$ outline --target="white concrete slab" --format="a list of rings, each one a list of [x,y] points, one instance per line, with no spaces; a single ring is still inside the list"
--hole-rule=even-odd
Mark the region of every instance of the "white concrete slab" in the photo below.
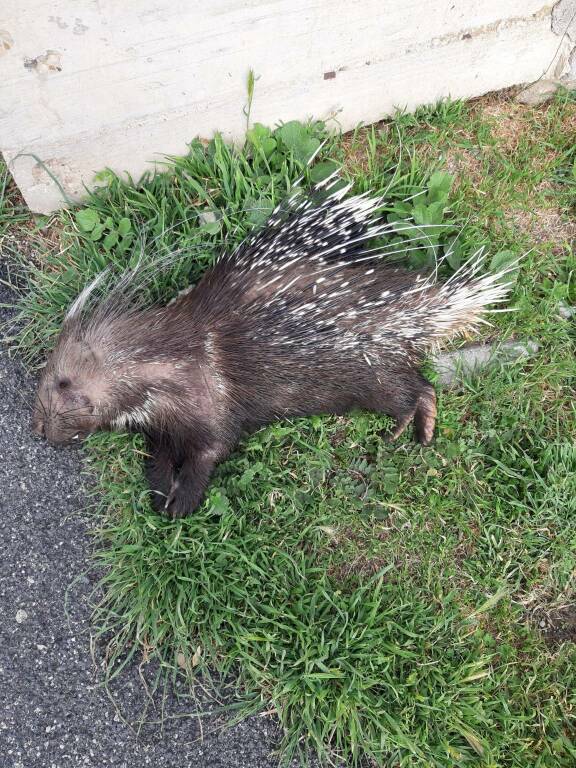
[[[0,9],[0,147],[31,209],[45,213],[63,203],[58,188],[32,154],[48,167],[71,197],[78,198],[97,170],[106,166],[138,176],[163,154],[186,152],[186,143],[196,136],[209,137],[218,129],[229,139],[240,140],[245,130],[246,79],[250,68],[258,75],[251,119],[269,124],[296,118],[335,118],[344,129],[379,120],[399,107],[412,108],[445,97],[470,97],[513,84],[535,80],[550,69],[558,76],[574,43],[551,29],[552,6],[541,0],[427,0],[213,0],[75,0],[4,0]]]

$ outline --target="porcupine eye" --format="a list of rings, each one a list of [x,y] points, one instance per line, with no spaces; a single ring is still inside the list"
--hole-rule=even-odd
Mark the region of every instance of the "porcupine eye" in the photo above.
[[[62,391],[70,387],[71,383],[70,379],[66,378],[62,378],[58,380],[57,384],[57,388]]]

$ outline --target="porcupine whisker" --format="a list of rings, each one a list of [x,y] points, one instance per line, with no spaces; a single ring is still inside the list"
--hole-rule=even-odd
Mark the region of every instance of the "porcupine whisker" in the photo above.
[[[63,418],[72,414],[85,413],[89,412],[89,406],[81,406],[83,407],[71,408],[63,410],[57,410],[54,414],[60,417]]]
[[[25,391],[15,390],[16,395],[19,399],[22,404],[27,408],[29,408],[31,404],[30,401],[34,395],[26,386]],[[37,395],[35,398],[35,403],[39,405],[42,408],[44,408],[43,404],[40,399]]]
[[[78,418],[85,417],[91,415],[88,413],[78,413],[73,416],[69,415],[65,416],[59,413],[55,413],[52,417],[53,419],[57,419],[59,423],[65,426],[76,425],[78,424]]]
[[[47,417],[48,415],[48,411],[46,407],[42,398],[37,398],[37,401],[41,408],[44,416]]]

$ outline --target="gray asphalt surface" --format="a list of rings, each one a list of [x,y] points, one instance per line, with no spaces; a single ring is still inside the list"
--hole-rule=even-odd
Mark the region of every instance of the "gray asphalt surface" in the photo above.
[[[89,600],[96,576],[90,574],[90,515],[83,492],[80,451],[72,449],[56,449],[33,437],[29,428],[29,405],[34,386],[18,361],[10,358],[4,345],[0,344],[0,768],[79,768],[84,766],[130,768],[150,765],[159,768],[237,768],[276,768],[279,761],[272,756],[279,734],[275,720],[269,717],[253,717],[230,729],[211,732],[219,722],[203,720],[204,739],[200,741],[198,719],[177,717],[190,711],[169,692],[163,704],[165,714],[174,715],[161,730],[157,725],[144,728],[138,737],[118,714],[119,710],[129,721],[146,704],[146,694],[135,665],[126,671],[114,687],[113,702],[99,684],[103,676],[93,662],[90,647]],[[12,301],[10,292],[0,283],[0,304]],[[0,308],[0,324],[10,315]]]

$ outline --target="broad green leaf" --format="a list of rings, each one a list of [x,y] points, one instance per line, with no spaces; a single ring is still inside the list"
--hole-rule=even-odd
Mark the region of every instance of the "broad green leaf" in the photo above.
[[[116,230],[112,230],[112,231],[108,233],[104,239],[103,243],[105,250],[110,250],[114,246],[115,246],[118,241],[118,233]]]
[[[410,265],[414,268],[419,269],[429,264],[429,258],[427,253],[425,249],[419,249],[410,252],[409,257],[409,261]]]
[[[135,235],[131,232],[123,236],[118,245],[118,251],[121,253],[125,253],[128,248],[132,242]]]
[[[95,241],[99,240],[103,233],[105,228],[103,224],[99,222],[93,228],[90,235],[90,239],[95,242]]]
[[[200,231],[204,232],[208,234],[212,235],[216,234],[221,231],[222,225],[221,219],[216,221],[208,222],[204,224],[200,227]]]
[[[310,135],[309,130],[304,124],[298,121],[291,121],[276,129],[275,134],[282,142],[293,154],[296,159],[303,164],[307,163],[321,143],[319,139]]]
[[[429,190],[427,196],[428,203],[439,202],[445,203],[448,197],[452,185],[453,179],[451,175],[445,172],[437,171],[432,174],[429,181]]]
[[[434,202],[427,206],[426,223],[431,224],[441,224],[444,218],[445,201],[441,200],[440,201]]]
[[[230,503],[225,493],[218,489],[213,489],[209,495],[209,499],[212,513],[218,515],[222,515],[229,511]]]
[[[318,183],[324,180],[340,169],[340,165],[334,161],[328,160],[314,165],[310,172],[310,178],[313,183]]]
[[[110,186],[117,177],[115,173],[109,169],[105,169],[98,172],[94,175],[94,182],[99,185]]]
[[[261,143],[261,148],[264,154],[268,158],[273,153],[276,148],[277,144],[276,140],[273,138],[264,138]]]
[[[246,132],[246,137],[249,142],[255,146],[259,146],[264,139],[271,138],[273,132],[267,127],[260,123],[254,123],[252,127]]]
[[[100,218],[98,212],[89,208],[85,208],[76,212],[75,217],[77,223],[80,229],[84,232],[91,232],[100,221]]]
[[[517,257],[513,251],[509,250],[503,250],[496,253],[492,258],[490,264],[490,271],[494,273],[500,272],[508,267],[512,266]],[[506,274],[502,275],[500,282],[507,283],[515,283],[517,280],[519,272],[519,266],[517,265],[511,268]]]
[[[261,151],[267,159],[276,148],[277,144],[276,139],[273,138],[271,130],[267,127],[259,123],[255,123],[253,127],[247,131],[246,136],[248,142],[253,146],[256,151]]]
[[[275,130],[275,135],[280,138],[286,147],[294,151],[303,142],[307,139],[308,135],[305,126],[299,121],[294,120],[286,123]]]
[[[423,225],[427,223],[427,206],[422,203],[420,203],[414,206],[412,215],[415,223],[419,225]]]
[[[247,214],[247,218],[254,226],[259,226],[265,223],[274,208],[272,200],[266,196],[261,196],[258,198],[248,198],[245,203],[244,208]]]
[[[305,164],[310,160],[321,144],[320,140],[314,137],[310,137],[301,143],[298,147],[294,149],[294,157],[303,164]]]
[[[121,236],[127,235],[131,230],[131,223],[130,219],[125,217],[120,220],[118,224],[118,231]]]
[[[409,203],[399,202],[394,204],[391,212],[388,217],[388,221],[391,223],[395,223],[398,217],[403,218],[409,217],[412,212],[412,207]]]
[[[463,258],[462,249],[460,243],[456,243],[452,246],[447,248],[445,256],[448,263],[451,268],[455,271],[461,266]]]

